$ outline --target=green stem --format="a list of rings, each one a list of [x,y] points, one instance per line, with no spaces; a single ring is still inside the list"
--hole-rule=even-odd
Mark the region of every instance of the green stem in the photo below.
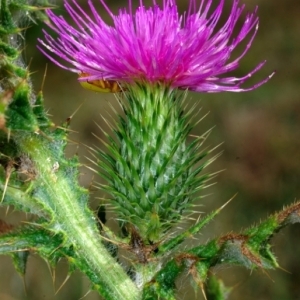
[[[78,266],[82,266],[81,271],[85,272],[90,278],[94,276],[96,278],[95,282],[102,283],[97,288],[105,299],[126,299],[130,300],[134,299],[138,299],[138,290],[134,284],[121,267],[111,256],[101,242],[101,237],[95,223],[95,218],[93,214],[87,207],[86,199],[80,199],[75,186],[69,181],[65,170],[59,167],[49,146],[49,141],[41,136],[35,135],[22,136],[18,139],[20,148],[31,157],[38,171],[39,186],[44,190],[39,199],[45,203],[53,211],[51,223],[49,229],[64,235],[66,245],[72,245],[77,257],[81,257],[81,262],[73,262]]]

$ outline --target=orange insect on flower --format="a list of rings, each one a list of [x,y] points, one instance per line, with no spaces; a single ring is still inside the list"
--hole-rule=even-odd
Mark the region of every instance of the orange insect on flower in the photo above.
[[[123,91],[117,81],[109,80],[97,79],[99,80],[94,80],[80,81],[81,86],[86,89],[92,90],[96,92],[111,93],[115,93]],[[84,78],[89,76],[89,74],[83,72],[79,74],[79,78]]]

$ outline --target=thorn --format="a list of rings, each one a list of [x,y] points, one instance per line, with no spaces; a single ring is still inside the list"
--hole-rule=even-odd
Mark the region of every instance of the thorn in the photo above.
[[[40,132],[36,132],[36,134],[40,134],[44,137],[50,142],[53,142],[53,139],[46,135],[43,131],[38,131]]]
[[[93,174],[91,181],[88,186],[87,188],[89,192],[91,192],[93,187],[94,180],[94,176]]]
[[[209,111],[201,118],[199,118],[195,124],[196,126],[198,124],[207,117],[210,113],[210,111]],[[215,126],[214,126],[208,131],[212,131],[214,127],[215,129]],[[198,113],[200,112],[199,110]]]
[[[40,90],[42,91],[44,87],[46,76],[47,72],[48,64],[46,63],[45,69],[43,77],[41,86]]]
[[[293,273],[285,269],[280,266],[278,266],[278,270],[279,269],[289,274],[291,274]]]
[[[35,19],[31,17],[30,13],[27,11],[26,12],[26,16],[33,24],[37,25],[37,23]],[[26,28],[25,29],[26,31]]]
[[[50,252],[48,256],[50,257],[52,254],[60,248],[62,247],[60,244],[59,246],[52,250],[54,251]]]
[[[10,160],[6,168],[5,173],[5,181],[2,195],[0,203],[2,203],[4,199],[7,189],[9,180],[12,173],[13,164],[14,164],[12,160]]]
[[[1,200],[0,203],[2,203],[4,199],[8,184],[10,176],[10,173],[9,176],[6,176],[4,187]]]
[[[22,276],[23,285],[24,291],[25,296],[27,297],[28,293],[27,292],[27,288],[25,280],[25,276]]]
[[[108,120],[109,119],[105,118],[102,114],[101,116],[102,120],[106,123],[109,128],[109,129],[113,131],[113,127],[112,126]],[[96,126],[103,132],[105,132],[101,126],[99,124],[95,122]],[[117,112],[116,113],[117,115]]]
[[[223,142],[220,143],[216,146],[208,151],[210,152],[210,153],[217,149],[218,148],[225,143]],[[216,155],[218,157],[224,152],[222,151],[220,152]]]
[[[85,294],[80,298],[78,299],[80,300],[84,299],[91,291],[92,290],[89,290],[85,293],[87,294]]]
[[[270,275],[267,271],[268,270],[266,270],[262,268],[261,269],[262,271],[274,284],[275,282],[276,281],[272,279]]]
[[[71,275],[69,273],[61,285],[55,293],[55,297],[58,293],[69,279]]]
[[[82,144],[83,146],[92,152],[96,152],[95,149],[90,146],[86,144]]]
[[[81,103],[78,107],[69,118],[72,119],[82,106],[85,102],[85,101]]]
[[[120,243],[119,243],[108,238],[102,235],[101,234],[101,238],[104,239],[104,240],[109,242],[115,245],[120,246]],[[101,225],[104,229],[104,233],[105,232],[105,228],[106,228],[104,224],[101,222],[99,218],[98,219],[98,220]]]
[[[45,260],[47,266],[51,276],[53,285],[54,287],[55,279],[55,269],[53,269],[50,265],[49,261]]]
[[[71,130],[71,129],[60,126],[56,126],[56,128],[61,129],[68,132],[79,133],[78,131]]]
[[[235,194],[226,202],[218,209],[220,211],[226,207],[224,206],[226,206],[236,197],[238,193]]]
[[[25,220],[21,221],[21,223],[22,223],[34,226],[39,227],[44,229],[44,228],[43,224],[33,223],[35,222],[23,221]]]
[[[97,166],[99,165],[99,161],[95,161],[92,159],[86,156],[85,157],[86,159],[94,165]],[[84,166],[87,167],[89,167],[89,165]]]
[[[94,163],[97,163],[99,159],[98,155],[95,155],[99,153],[97,151],[93,151],[93,153],[89,148],[88,154],[89,152],[89,155],[93,157],[93,158],[97,160],[95,161],[94,161],[90,158],[86,156],[84,157],[90,160]]]
[[[76,141],[69,138],[67,138],[67,141],[70,143],[72,143],[77,146],[80,146],[82,144],[78,141]],[[71,131],[69,132],[78,133],[78,131],[69,130]]]
[[[6,218],[8,216],[9,210],[9,208],[11,207],[7,206],[5,214]]]
[[[10,141],[11,131],[10,129],[7,129],[7,142],[9,142]]]
[[[204,299],[207,300],[207,298],[204,288],[203,284],[201,282],[201,287],[200,288],[202,292]]]
[[[53,275],[52,277],[53,283],[53,287],[56,279],[56,271],[54,267],[53,271]]]
[[[31,66],[33,59],[32,57],[31,57],[28,64],[26,68],[26,70],[29,70]],[[33,74],[34,73],[36,72],[31,73],[30,71],[29,74],[29,75]],[[23,36],[21,37],[25,40]]]
[[[89,166],[86,166],[86,168],[93,172],[97,174],[100,173],[98,171]]]
[[[197,139],[204,138],[202,136],[191,134],[190,134],[187,136],[197,138]]]

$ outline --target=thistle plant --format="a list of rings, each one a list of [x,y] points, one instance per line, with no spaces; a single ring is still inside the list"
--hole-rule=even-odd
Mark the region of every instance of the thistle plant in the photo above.
[[[229,74],[238,68],[240,61],[250,48],[258,29],[257,9],[243,16],[244,6],[237,0],[233,0],[231,10],[224,23],[220,23],[225,0],[221,0],[213,10],[212,0],[190,1],[186,12],[180,16],[175,0],[163,0],[161,4],[153,0],[152,7],[145,7],[142,1],[134,12],[131,2],[115,16],[104,1],[99,1],[112,19],[114,25],[107,25],[97,11],[94,1],[88,1],[89,11],[84,11],[76,0],[63,2],[65,9],[73,21],[72,26],[44,1],[29,4],[19,0],[1,0],[1,49],[0,64],[1,72],[0,149],[2,206],[13,205],[16,210],[32,213],[34,217],[23,225],[15,228],[1,220],[0,250],[2,254],[12,255],[17,271],[25,276],[27,257],[32,252],[37,253],[54,267],[61,258],[67,258],[71,270],[78,269],[88,276],[94,289],[105,299],[177,299],[176,278],[187,271],[192,284],[199,287],[206,299],[227,299],[230,290],[210,272],[212,268],[221,264],[235,264],[250,269],[271,269],[279,266],[271,250],[270,240],[282,227],[299,221],[300,203],[295,203],[254,226],[237,233],[226,234],[193,247],[180,247],[184,242],[204,230],[205,225],[215,218],[227,204],[206,215],[200,215],[191,227],[181,226],[204,194],[204,190],[216,174],[207,173],[205,168],[218,157],[217,148],[207,149],[203,145],[209,136],[210,130],[190,140],[191,131],[200,120],[196,107],[188,108],[188,90],[205,93],[224,92],[242,92],[254,90],[269,80],[273,74],[251,86],[244,86],[247,80],[264,65],[265,61],[258,63],[252,71],[240,78]],[[49,27],[38,41],[38,48],[53,62],[62,68],[78,74],[78,80],[83,86],[95,91],[115,93],[122,110],[111,125],[111,132],[103,131],[106,150],[92,149],[94,168],[106,182],[97,186],[109,196],[105,204],[100,206],[99,214],[89,208],[89,191],[78,184],[79,162],[78,157],[66,158],[64,152],[68,139],[70,119],[58,126],[52,123],[44,108],[42,91],[35,95],[31,87],[29,70],[24,66],[16,37],[23,32],[17,23],[20,13],[36,11]],[[120,230],[114,231],[105,224],[105,213],[108,208],[112,210]],[[233,51],[246,40],[246,46],[236,58],[231,58]],[[119,261],[119,249],[126,252],[126,264]],[[238,29],[237,22],[244,22]]]

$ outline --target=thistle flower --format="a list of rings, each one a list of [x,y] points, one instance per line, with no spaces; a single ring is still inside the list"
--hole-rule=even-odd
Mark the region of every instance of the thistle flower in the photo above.
[[[237,92],[253,90],[270,79],[273,74],[247,89],[240,86],[264,65],[265,61],[261,62],[250,72],[242,77],[228,77],[228,73],[238,68],[240,60],[248,51],[258,30],[257,7],[253,13],[248,13],[239,32],[235,35],[237,23],[241,16],[244,6],[239,6],[239,0],[233,0],[231,11],[226,22],[220,28],[219,23],[225,0],[221,0],[215,10],[209,14],[213,0],[202,0],[198,9],[195,0],[190,0],[188,11],[180,16],[175,0],[163,0],[161,7],[153,0],[153,7],[146,8],[140,0],[140,5],[134,13],[130,0],[128,10],[121,9],[118,15],[114,15],[103,0],[99,0],[113,20],[113,26],[106,25],[91,1],[87,1],[93,16],[88,15],[75,0],[71,3],[65,2],[66,9],[76,25],[72,27],[62,16],[57,16],[49,9],[47,13],[52,23],[51,27],[59,36],[55,39],[44,30],[45,37],[44,41],[39,39],[40,44],[39,48],[48,58],[61,67],[79,74],[87,74],[79,77],[79,81],[83,82],[88,81],[103,80],[107,83],[116,82],[122,83],[143,82],[154,84],[158,82],[174,88],[187,89],[200,92],[219,92],[226,91]],[[230,60],[232,53],[245,38],[249,39],[245,48],[237,58]],[[68,64],[64,65],[54,58],[53,54],[65,60]]]

